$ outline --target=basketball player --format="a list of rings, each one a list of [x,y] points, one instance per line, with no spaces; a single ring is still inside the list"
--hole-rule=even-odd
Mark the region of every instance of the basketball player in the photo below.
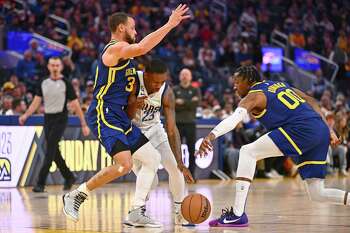
[[[159,60],[154,58],[146,67],[145,72],[137,71],[139,81],[138,91],[135,95],[129,97],[129,104],[127,110],[129,117],[134,119],[134,124],[140,128],[142,132],[159,152],[161,156],[161,163],[169,175],[169,187],[173,197],[175,213],[175,225],[189,225],[183,218],[180,212],[181,203],[185,194],[185,185],[184,176],[188,183],[195,183],[191,173],[184,165],[182,161],[180,136],[175,121],[175,103],[174,94],[172,90],[165,81],[168,79],[168,72],[166,64]],[[133,170],[137,176],[137,183],[145,182],[148,177],[142,176],[139,172],[141,168],[148,164],[140,164],[137,159],[133,161],[134,166]],[[160,119],[160,111],[163,110],[165,121],[165,131]],[[156,174],[153,184],[156,185],[158,181]],[[133,225],[132,221],[127,221],[126,224]],[[143,101],[137,102],[136,96]],[[136,184],[136,190],[140,189]],[[141,194],[137,190],[136,194]],[[153,160],[150,156],[148,159]],[[147,97],[145,100],[143,97]],[[138,198],[135,194],[136,199]]]
[[[181,21],[189,17],[186,13],[189,7],[180,4],[171,14],[167,23],[156,31],[148,35],[138,43],[135,43],[136,32],[135,27],[135,22],[133,18],[124,13],[116,13],[111,15],[108,20],[110,31],[111,29],[111,40],[105,47],[99,56],[98,65],[96,69],[94,91],[94,98],[88,110],[88,123],[92,131],[113,158],[114,164],[103,169],[85,183],[81,184],[77,189],[63,195],[64,213],[75,221],[79,220],[79,207],[88,197],[90,192],[119,177],[129,173],[132,167],[132,155],[147,165],[142,167],[139,174],[149,178],[141,183],[137,182],[138,190],[141,194],[134,194],[140,199],[135,199],[133,204],[134,214],[131,219],[140,226],[160,227],[161,225],[145,215],[144,206],[147,193],[150,188],[160,162],[160,155],[153,147],[137,127],[133,127],[130,120],[124,110],[127,106],[128,98],[133,89],[136,73],[132,58],[138,56],[145,54],[158,44],[172,28],[176,27]],[[152,164],[148,157],[152,157]]]
[[[337,145],[340,141],[332,129],[328,127],[317,102],[311,97],[283,82],[261,81],[261,77],[254,66],[241,66],[234,75],[234,82],[235,88],[242,99],[234,113],[216,126],[203,141],[198,152],[202,157],[208,150],[212,150],[212,141],[222,135],[234,129],[239,122],[249,113],[259,120],[269,131],[254,142],[243,146],[240,150],[239,162],[237,172],[236,194],[234,206],[223,211],[221,217],[210,222],[209,225],[215,227],[225,226],[229,227],[248,226],[248,218],[244,211],[249,188],[254,175],[257,160],[263,159],[268,157],[289,156],[297,163],[301,177],[305,182],[310,199],[314,201],[348,205],[350,204],[348,192],[336,189],[325,188],[324,181],[326,173],[326,158],[329,144]]]

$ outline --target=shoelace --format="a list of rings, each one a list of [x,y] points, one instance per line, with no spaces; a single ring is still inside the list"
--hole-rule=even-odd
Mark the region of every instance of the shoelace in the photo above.
[[[79,209],[80,205],[84,202],[87,197],[87,195],[85,193],[81,192],[79,192],[74,199],[74,208],[77,212]]]
[[[232,215],[230,216],[234,215],[233,208],[233,207],[229,208],[222,209],[222,216],[221,214],[220,219],[222,219],[227,218],[225,217]]]
[[[140,206],[141,212],[141,214],[142,216],[148,218],[146,219],[150,219],[150,217],[145,214],[146,210],[146,208],[147,207],[143,206],[141,208]]]

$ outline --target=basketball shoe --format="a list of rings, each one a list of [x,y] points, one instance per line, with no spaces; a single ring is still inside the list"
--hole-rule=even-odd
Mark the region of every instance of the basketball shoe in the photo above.
[[[145,214],[146,210],[146,208],[145,206],[141,206],[141,207],[130,210],[128,214],[128,219],[123,223],[130,226],[141,227],[159,228],[163,226],[162,225],[160,222],[158,222]]]
[[[74,221],[77,222],[79,219],[79,210],[80,206],[87,198],[87,194],[78,190],[74,190],[70,192],[63,195],[63,211],[66,216],[70,218]]]
[[[230,209],[227,208],[222,210],[222,214],[220,217],[220,218],[210,221],[209,224],[212,227],[247,227],[248,225],[248,218],[246,214],[244,213],[243,212],[242,216],[236,216],[233,211],[233,207]]]

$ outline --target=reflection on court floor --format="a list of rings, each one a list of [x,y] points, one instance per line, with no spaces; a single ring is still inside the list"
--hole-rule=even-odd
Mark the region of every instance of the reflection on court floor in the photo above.
[[[302,182],[297,179],[285,179],[283,180],[257,180],[253,183],[248,200],[247,211],[250,218],[250,228],[241,229],[209,228],[206,222],[193,228],[173,227],[172,202],[167,183],[162,183],[156,190],[151,193],[147,206],[147,212],[154,218],[162,222],[165,227],[158,229],[152,229],[123,227],[122,222],[126,217],[132,201],[134,189],[134,183],[120,183],[108,185],[104,188],[94,192],[82,206],[80,214],[80,221],[75,223],[67,219],[62,212],[62,186],[47,186],[47,193],[37,194],[31,192],[31,188],[13,189],[0,189],[0,233],[34,233],[73,232],[77,233],[104,232],[179,232],[183,233],[192,232],[291,232],[350,232],[350,209],[342,206],[333,206],[309,202],[304,189]],[[234,195],[234,181],[222,182],[214,180],[208,180],[189,186],[189,192],[197,192],[206,196],[212,204],[212,214],[210,218],[219,216],[222,208],[233,205]],[[327,181],[327,185],[350,189],[350,180],[334,178]]]

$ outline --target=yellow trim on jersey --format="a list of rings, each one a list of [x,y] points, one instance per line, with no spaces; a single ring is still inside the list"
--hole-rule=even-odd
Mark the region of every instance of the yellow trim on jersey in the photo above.
[[[127,63],[121,66],[117,67],[111,67],[109,68],[117,71],[123,69],[127,66],[128,66],[130,62],[130,58]]]
[[[308,161],[304,162],[300,164],[297,165],[298,169],[299,168],[306,165],[322,165],[328,163],[325,161]]]
[[[282,127],[280,127],[278,128],[290,143],[298,153],[300,155],[302,155],[302,151],[300,149],[292,139],[284,130]]]
[[[93,89],[94,88],[95,89],[97,82],[98,75],[99,69],[97,64],[96,71],[94,85]]]
[[[118,127],[112,125],[107,122],[104,115],[103,104],[104,102],[103,97],[107,92],[110,87],[115,80],[115,76],[116,74],[117,68],[109,68],[108,78],[108,82],[105,89],[104,90],[101,95],[99,99],[100,103],[99,110],[101,115],[101,119],[104,124],[108,127],[122,132],[124,133],[124,130]]]
[[[126,135],[132,131],[132,125],[125,133]]]
[[[250,93],[263,92],[263,90],[259,89],[255,90],[251,90],[247,93],[249,94]]]
[[[109,69],[108,76],[108,80],[107,84],[103,86],[96,97],[98,102],[97,106],[96,107],[97,115],[98,133],[99,139],[101,136],[101,131],[100,120],[108,127],[112,129],[117,130],[123,133],[124,133],[124,129],[109,124],[105,118],[103,107],[104,102],[103,98],[112,84],[115,82],[116,72],[123,69],[127,66],[128,66],[130,62],[130,58],[127,63],[121,66],[117,67],[110,67]],[[129,128],[125,134],[126,134],[130,132],[132,128]]]
[[[253,117],[257,119],[262,117],[266,112],[268,110],[264,109],[262,112],[257,115],[253,115]]]
[[[257,85],[265,82],[266,81],[262,81],[260,82],[254,83],[251,87],[251,88]]]
[[[96,98],[98,102],[96,108],[97,114],[97,118],[98,134],[98,138],[101,139],[101,132],[100,117],[99,107],[101,102],[100,101],[100,97],[105,87],[105,86],[106,85],[102,86],[97,95]]]

